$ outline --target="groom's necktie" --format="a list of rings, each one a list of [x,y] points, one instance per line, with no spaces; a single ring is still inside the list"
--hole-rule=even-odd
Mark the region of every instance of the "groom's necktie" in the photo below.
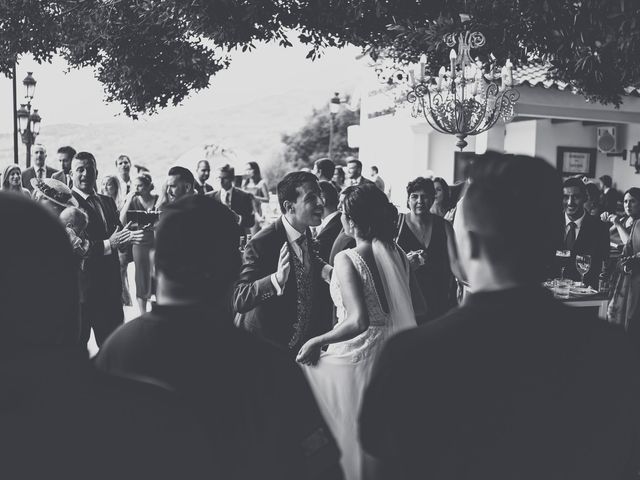
[[[301,250],[301,262],[303,266],[307,267],[309,262],[308,250],[306,234],[302,234],[296,241]]]

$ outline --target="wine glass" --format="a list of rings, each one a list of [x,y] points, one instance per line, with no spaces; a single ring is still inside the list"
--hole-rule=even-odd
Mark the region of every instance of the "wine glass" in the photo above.
[[[581,284],[583,287],[585,286],[584,281],[584,277],[586,273],[590,270],[591,266],[591,255],[576,255],[576,267],[577,271],[581,274],[582,279]]]

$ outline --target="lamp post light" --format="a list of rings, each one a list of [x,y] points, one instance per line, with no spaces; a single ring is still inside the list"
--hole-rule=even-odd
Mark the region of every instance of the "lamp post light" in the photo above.
[[[340,108],[341,101],[339,93],[335,92],[329,103],[330,113],[330,127],[329,144],[329,148],[328,155],[329,159],[333,160],[332,154],[333,146],[334,127],[335,119],[336,114],[339,112]]]
[[[41,118],[36,108],[31,113],[31,102],[34,96],[35,88],[37,82],[32,75],[32,72],[29,71],[22,84],[26,87],[26,94],[27,104],[21,104],[21,108],[17,110],[16,115],[18,123],[18,129],[21,135],[22,141],[26,146],[26,166],[28,169],[31,165],[31,148],[40,131]]]

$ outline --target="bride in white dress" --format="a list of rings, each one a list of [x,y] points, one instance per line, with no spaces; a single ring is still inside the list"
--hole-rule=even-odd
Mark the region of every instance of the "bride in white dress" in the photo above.
[[[342,451],[342,464],[347,480],[360,480],[362,476],[362,454],[358,440],[357,419],[364,389],[369,379],[372,366],[386,340],[398,331],[417,326],[412,299],[410,270],[406,255],[394,244],[396,209],[377,187],[367,185],[348,190],[343,202],[342,222],[345,233],[355,238],[357,247],[340,252],[335,258],[330,288],[331,296],[337,308],[338,321],[331,331],[311,339],[303,345],[298,354],[297,361],[302,364],[320,408]],[[424,304],[420,294],[415,302],[420,314],[424,309]],[[324,353],[321,348],[327,345],[327,349]]]

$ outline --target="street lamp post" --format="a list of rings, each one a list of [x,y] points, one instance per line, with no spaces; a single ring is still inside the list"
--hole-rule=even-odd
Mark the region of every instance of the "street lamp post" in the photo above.
[[[333,148],[333,139],[334,131],[335,115],[339,112],[340,108],[341,100],[338,92],[335,92],[333,97],[331,98],[329,106],[330,108],[330,123],[329,148],[328,155],[329,159],[333,160],[332,152]]]
[[[41,118],[36,108],[31,113],[31,102],[34,96],[36,81],[29,71],[27,77],[23,80],[23,84],[26,88],[26,94],[27,104],[21,104],[21,108],[17,110],[16,114],[18,122],[18,129],[21,135],[22,141],[26,146],[26,166],[28,169],[31,165],[31,148],[34,143],[36,138],[40,131]]]

